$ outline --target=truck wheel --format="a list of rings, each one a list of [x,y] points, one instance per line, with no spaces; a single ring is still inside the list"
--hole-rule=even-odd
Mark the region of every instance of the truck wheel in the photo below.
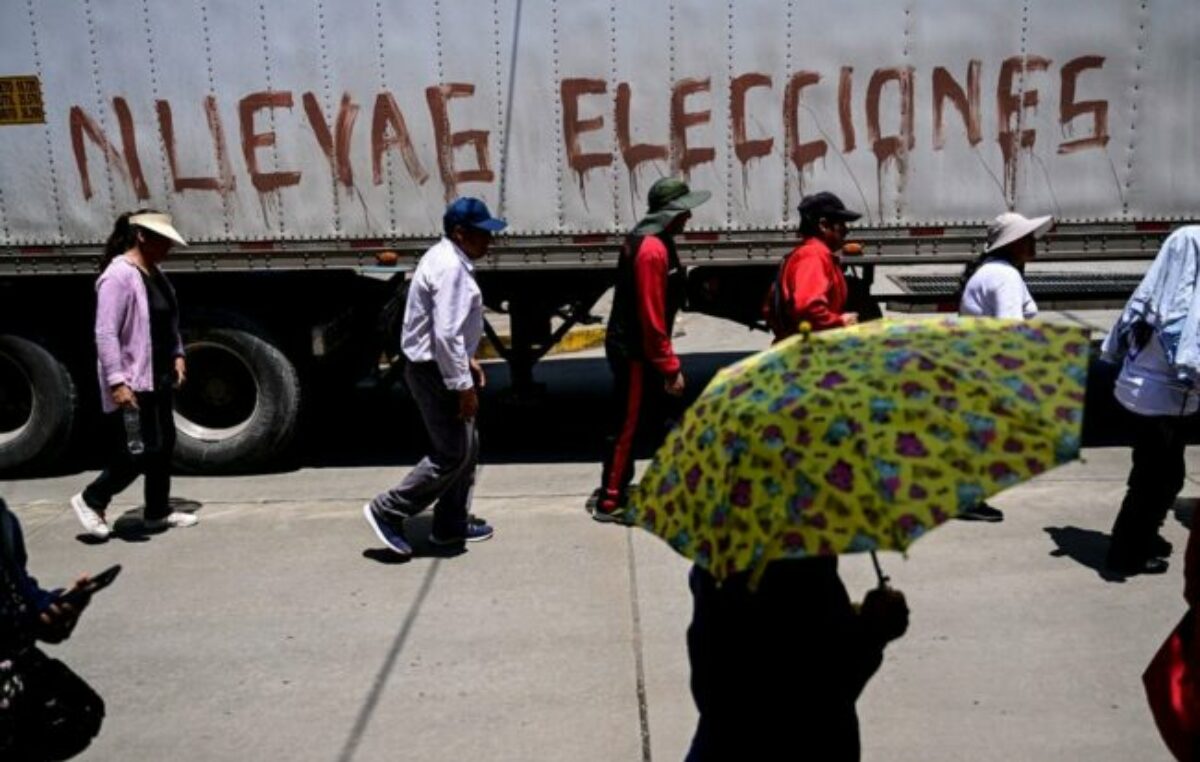
[[[186,383],[175,396],[175,419],[178,437],[174,460],[179,467],[194,472],[220,472],[243,471],[264,465],[281,455],[293,440],[298,428],[301,394],[299,377],[293,364],[277,347],[254,333],[234,328],[202,328],[190,333],[185,343],[188,373]]]
[[[45,465],[61,455],[69,443],[77,414],[77,396],[74,382],[67,368],[45,349],[32,341],[12,335],[0,335],[0,470],[27,469]]]

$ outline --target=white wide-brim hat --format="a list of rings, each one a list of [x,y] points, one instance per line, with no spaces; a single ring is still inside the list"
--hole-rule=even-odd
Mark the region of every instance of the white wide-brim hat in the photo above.
[[[1028,219],[1019,213],[1007,212],[998,215],[988,227],[987,234],[987,246],[983,253],[990,253],[1015,242],[1029,235],[1033,235],[1035,239],[1042,237],[1052,226],[1055,220],[1050,215]]]
[[[134,215],[129,218],[129,223],[144,228],[184,246],[188,244],[174,227],[170,215],[163,213],[143,213]]]

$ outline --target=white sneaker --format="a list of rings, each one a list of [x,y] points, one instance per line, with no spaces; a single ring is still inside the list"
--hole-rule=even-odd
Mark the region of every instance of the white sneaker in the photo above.
[[[102,515],[86,504],[81,493],[70,497],[70,504],[83,527],[88,534],[99,539],[107,539],[111,532]]]
[[[159,519],[143,520],[144,527],[151,530],[160,530],[170,528],[182,528],[194,526],[198,523],[198,517],[191,513],[177,511],[173,511],[166,516]]]

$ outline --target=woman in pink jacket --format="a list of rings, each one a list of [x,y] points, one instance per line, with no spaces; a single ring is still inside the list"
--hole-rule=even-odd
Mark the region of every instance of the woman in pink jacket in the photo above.
[[[194,514],[172,511],[169,503],[171,458],[176,436],[173,417],[172,391],[185,380],[186,369],[178,322],[179,310],[174,290],[158,266],[175,243],[187,245],[166,215],[147,209],[119,216],[108,240],[97,285],[95,332],[101,397],[111,449],[107,467],[89,486],[71,498],[71,505],[87,533],[102,540],[111,534],[104,514],[113,497],[144,473],[145,502],[144,525],[151,530],[191,526],[198,522]]]

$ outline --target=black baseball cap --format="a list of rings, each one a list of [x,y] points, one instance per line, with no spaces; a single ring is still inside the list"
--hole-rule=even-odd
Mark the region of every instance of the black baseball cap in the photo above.
[[[816,220],[823,218],[832,220],[851,221],[859,219],[862,215],[857,212],[848,209],[838,196],[828,191],[823,191],[803,197],[798,206],[798,210],[802,218]]]

